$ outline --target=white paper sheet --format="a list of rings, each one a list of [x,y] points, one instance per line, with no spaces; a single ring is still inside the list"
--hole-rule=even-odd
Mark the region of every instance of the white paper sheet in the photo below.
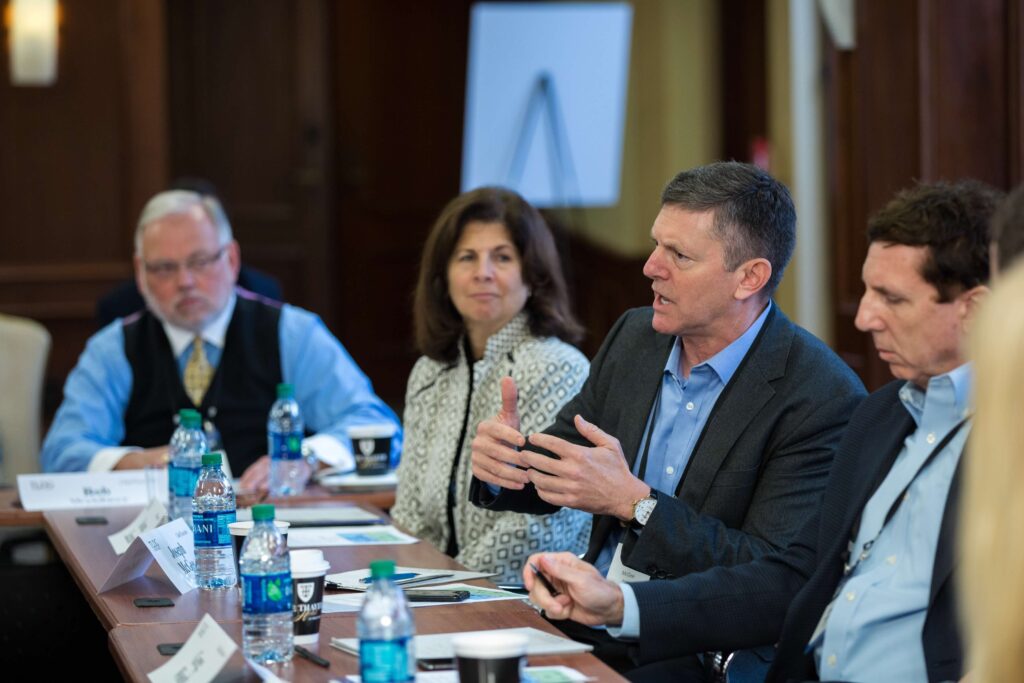
[[[417,543],[419,539],[401,532],[391,525],[375,525],[371,526],[353,526],[290,528],[288,536],[288,546],[292,548],[373,545],[400,545]]]
[[[488,588],[461,583],[444,585],[443,590],[467,590],[471,596],[462,602],[407,602],[411,608],[446,605],[460,605],[481,602],[500,600],[525,600],[528,596],[501,590]],[[359,611],[365,598],[365,593],[344,593],[340,594],[324,595],[324,613],[355,612]],[[415,591],[419,585],[408,588],[407,594]],[[440,590],[436,588],[427,588],[424,590]]]
[[[519,628],[421,635],[415,636],[415,652],[418,659],[450,659],[454,657],[452,638],[463,633],[481,634],[481,633],[506,635],[517,634],[526,635],[528,640],[527,647],[527,655],[542,655],[587,652],[592,650],[592,646],[574,641],[530,627]],[[358,638],[331,638],[330,646],[352,654],[358,654]]]
[[[435,586],[495,576],[495,573],[466,571],[462,570],[422,568],[400,566],[395,568],[395,577],[402,577],[408,575],[415,575],[396,581],[405,588]],[[363,568],[339,573],[329,574],[325,577],[326,581],[334,584],[341,589],[349,590],[364,591],[369,587],[369,582],[364,580],[370,578],[370,569]],[[419,579],[413,581],[408,578]]]

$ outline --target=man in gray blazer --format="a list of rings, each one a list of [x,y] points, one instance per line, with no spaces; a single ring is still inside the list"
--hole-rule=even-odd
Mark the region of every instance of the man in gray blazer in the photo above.
[[[721,162],[679,173],[664,190],[661,209],[651,231],[654,248],[643,270],[654,290],[653,307],[629,311],[614,325],[593,362],[587,383],[543,434],[520,434],[514,382],[504,379],[502,412],[479,425],[473,444],[473,502],[489,509],[548,513],[566,505],[596,515],[586,559],[614,581],[672,578],[711,567],[746,562],[785,547],[817,504],[831,465],[832,453],[853,410],[864,396],[863,386],[846,365],[815,337],[790,322],[771,298],[795,245],[795,213],[787,188],[765,172],[748,164]],[[634,660],[628,647],[599,632],[574,629],[569,635],[596,643],[605,660],[623,670]]]

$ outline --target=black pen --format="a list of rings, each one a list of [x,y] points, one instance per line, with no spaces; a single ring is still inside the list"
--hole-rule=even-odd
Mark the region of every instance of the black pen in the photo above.
[[[329,668],[330,662],[327,660],[301,646],[297,645],[293,647],[297,654],[322,667]]]
[[[553,597],[560,595],[560,591],[558,591],[547,577],[541,573],[537,566],[530,562],[530,566],[533,571],[535,576],[550,594]]]

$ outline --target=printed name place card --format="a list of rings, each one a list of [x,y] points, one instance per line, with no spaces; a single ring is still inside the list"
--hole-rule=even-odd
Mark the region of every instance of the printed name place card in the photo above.
[[[131,542],[125,552],[121,554],[111,574],[100,589],[100,593],[110,590],[142,575],[155,559],[167,577],[182,595],[196,588],[194,541],[192,532],[180,517],[168,524],[143,532]]]
[[[17,479],[20,500],[25,510],[32,511],[128,506],[142,506],[149,503],[144,469],[99,473],[63,473],[18,475]]]
[[[166,508],[159,500],[152,500],[127,527],[109,536],[108,539],[117,555],[123,555],[134,540],[144,532],[159,527],[167,521],[168,516]]]
[[[210,615],[206,614],[181,648],[169,661],[147,675],[151,683],[207,683],[213,680],[224,667],[238,647],[233,640]]]

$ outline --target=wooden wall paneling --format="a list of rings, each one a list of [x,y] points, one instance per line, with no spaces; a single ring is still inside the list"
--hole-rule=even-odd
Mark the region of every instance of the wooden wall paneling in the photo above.
[[[254,0],[242,3],[225,0],[176,0],[167,3],[171,102],[171,163],[173,176],[201,176],[213,182],[222,197],[242,249],[243,262],[267,271],[281,280],[286,300],[313,309],[330,321],[333,312],[325,310],[330,284],[325,280],[327,195],[325,180],[330,175],[327,143],[331,139],[327,72],[328,6],[325,0]]]
[[[768,94],[766,9],[764,0],[722,0],[718,3],[720,33],[722,117],[722,159],[751,161],[752,143],[756,137],[767,138]]]
[[[459,190],[470,0],[439,3],[404,1],[387,3],[339,3],[334,6],[335,48],[334,55],[337,169],[333,263],[337,286],[335,294],[339,337],[372,380],[379,395],[397,409],[402,406],[406,381],[416,356],[412,343],[411,300],[422,244],[439,211]]]
[[[870,338],[854,329],[853,321],[863,289],[859,272],[867,247],[864,233],[869,216],[882,207],[895,193],[916,181],[975,177],[1004,188],[1020,174],[1020,51],[1020,0],[984,0],[966,5],[950,0],[891,3],[883,0],[862,0],[857,3],[857,47],[849,53],[831,52],[827,74],[830,130],[835,134],[829,150],[831,200],[835,247],[832,266],[835,277],[837,349],[872,389],[892,379],[887,367],[878,358]]]
[[[46,374],[46,412],[52,413],[60,399],[63,380],[73,366],[89,335],[95,331],[94,312],[96,298],[130,275],[130,237],[140,198],[165,181],[166,138],[162,116],[164,55],[160,39],[163,29],[161,8],[128,0],[97,0],[86,7],[80,3],[62,3],[57,84],[43,88],[14,88],[9,82],[6,50],[0,51],[0,126],[4,133],[0,167],[0,311],[41,320],[54,338]]]

